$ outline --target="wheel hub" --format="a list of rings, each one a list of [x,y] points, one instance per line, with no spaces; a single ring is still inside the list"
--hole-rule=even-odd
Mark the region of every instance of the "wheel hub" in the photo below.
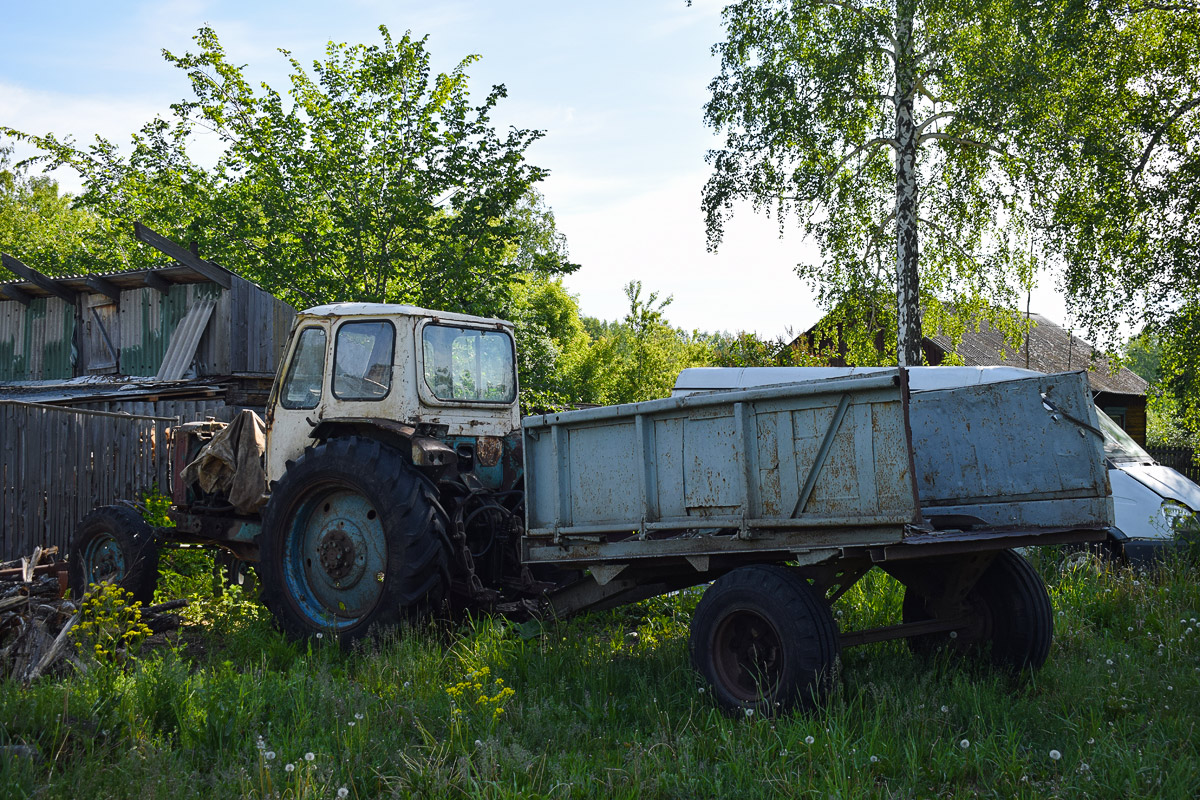
[[[355,561],[355,550],[353,541],[341,527],[325,533],[317,547],[320,563],[328,576],[335,580],[341,580],[350,574]]]

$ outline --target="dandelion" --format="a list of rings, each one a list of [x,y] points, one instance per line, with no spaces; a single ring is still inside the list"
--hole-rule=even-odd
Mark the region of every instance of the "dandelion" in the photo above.
[[[754,712],[754,708],[746,708],[745,711],[745,716],[749,718],[753,716]]]
[[[317,632],[315,638],[319,640],[323,638],[323,633],[321,632]]]
[[[949,709],[948,710],[948,706],[944,705],[940,706],[940,711],[943,713],[947,713]]]
[[[1061,752],[1056,749],[1052,749],[1049,753],[1050,758],[1055,761],[1060,760],[1062,756]]]
[[[1090,766],[1085,762],[1080,764],[1079,769],[1080,772],[1087,772],[1090,770]]]
[[[1173,691],[1173,687],[1172,685],[1168,685],[1167,687],[1167,691]]]
[[[354,715],[356,720],[362,720],[365,716],[360,712]]]
[[[482,748],[483,744],[482,740],[476,739],[474,743],[475,747],[478,748]]]
[[[306,761],[311,762],[315,760],[315,754],[312,752],[307,752],[304,757]]]
[[[354,722],[356,721],[350,721],[346,724],[348,724],[348,727],[354,727],[356,723]]]
[[[1134,628],[1131,626],[1130,626],[1126,628],[1128,632],[1133,632]]]
[[[1087,744],[1092,745],[1095,743],[1095,739],[1091,737],[1087,740]]]
[[[699,694],[704,694],[705,692],[705,688],[700,686],[698,690]]]
[[[959,746],[964,750],[969,749],[970,743],[968,739],[964,738],[959,742]]]
[[[349,791],[347,787],[340,787],[337,792],[337,796],[340,800],[344,800],[349,796]]]
[[[806,745],[811,745],[815,743],[815,738],[811,735],[807,735],[804,740]]]
[[[1110,666],[1112,666],[1114,662],[1113,661],[1110,657],[1109,659],[1106,659],[1106,664]]]
[[[872,755],[869,760],[870,760],[870,763],[877,763],[879,760],[878,756]]]
[[[284,771],[289,773],[293,772],[295,768],[295,764],[289,762],[285,766]]]

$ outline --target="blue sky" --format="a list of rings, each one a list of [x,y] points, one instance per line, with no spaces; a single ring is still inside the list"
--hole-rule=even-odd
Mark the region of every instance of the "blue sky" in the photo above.
[[[428,36],[435,69],[448,70],[469,53],[482,56],[469,70],[473,91],[481,97],[493,83],[504,83],[510,93],[493,118],[498,124],[542,129],[547,133],[528,153],[530,161],[552,171],[541,188],[581,270],[566,280],[586,314],[611,319],[622,317],[627,305],[622,288],[631,279],[675,300],[666,312],[674,324],[690,329],[748,331],[771,337],[808,328],[819,316],[808,287],[795,276],[793,266],[814,251],[792,226],[782,240],[775,221],[740,208],[717,255],[706,252],[700,193],[708,174],[703,154],[718,142],[702,122],[702,108],[717,65],[709,50],[721,37],[720,2],[672,0],[586,4],[563,2],[383,2],[240,2],[193,0],[34,3],[0,0],[0,123],[24,130],[87,138],[96,132],[118,142],[189,91],[183,75],[164,62],[160,51],[185,52],[199,26],[215,28],[232,60],[245,65],[248,78],[284,88],[288,65],[275,48],[285,47],[305,65],[321,57],[327,41],[375,42],[382,23],[397,37],[407,30]],[[1062,303],[1049,289],[1034,293],[1034,310],[1063,321]],[[64,189],[73,189],[71,174],[58,175]],[[200,152],[212,143],[197,141]]]

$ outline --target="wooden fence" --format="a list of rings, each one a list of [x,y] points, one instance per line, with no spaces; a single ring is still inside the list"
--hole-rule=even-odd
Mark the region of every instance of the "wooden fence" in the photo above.
[[[169,491],[166,452],[166,431],[177,420],[169,417],[149,417],[8,401],[0,403],[0,561],[29,555],[36,546],[57,545],[62,553],[67,553],[77,524],[92,508],[122,500],[135,500],[156,483],[164,492]]]
[[[1146,449],[1154,459],[1160,463],[1176,470],[1195,482],[1200,482],[1200,464],[1196,464],[1195,455],[1190,447],[1153,447]]]

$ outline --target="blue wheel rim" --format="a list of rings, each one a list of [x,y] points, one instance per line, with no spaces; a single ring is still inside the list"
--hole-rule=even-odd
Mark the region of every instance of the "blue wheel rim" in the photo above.
[[[296,507],[285,533],[283,549],[283,571],[288,590],[297,608],[313,627],[337,630],[353,627],[373,611],[382,597],[387,569],[387,547],[381,519],[373,505],[359,493],[343,486],[331,486],[314,491]]]
[[[83,563],[83,572],[86,585],[106,583],[119,584],[127,575],[127,565],[124,551],[114,536],[107,532],[101,532],[89,540],[81,556]]]

